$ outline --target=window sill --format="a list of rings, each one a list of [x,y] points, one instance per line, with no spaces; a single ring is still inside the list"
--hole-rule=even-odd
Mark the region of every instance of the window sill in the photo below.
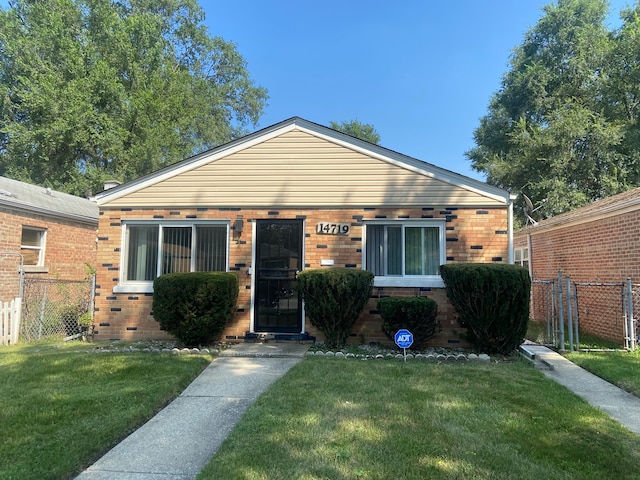
[[[28,265],[24,265],[23,264],[22,269],[24,273],[49,273],[49,268],[45,266]]]
[[[153,284],[123,284],[125,285],[119,284],[121,285],[116,285],[113,289],[113,293],[153,293]]]
[[[435,276],[431,277],[374,277],[374,287],[421,287],[440,288],[444,288],[445,286],[444,282],[440,276]]]

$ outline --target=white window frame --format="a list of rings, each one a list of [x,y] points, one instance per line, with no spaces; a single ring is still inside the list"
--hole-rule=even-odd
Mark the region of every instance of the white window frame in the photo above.
[[[39,269],[44,267],[45,254],[46,248],[46,243],[47,229],[39,227],[34,227],[26,225],[23,225],[21,231],[21,239],[20,246],[21,250],[33,250],[38,252],[38,262],[34,265],[24,265],[25,270],[30,270]],[[39,245],[35,246],[31,245],[22,245],[22,235],[25,230],[32,231],[39,233]]]
[[[402,247],[404,250],[404,229],[407,227],[437,227],[439,230],[440,260],[440,266],[446,263],[446,219],[401,219],[397,220],[389,219],[376,219],[374,220],[365,220],[364,223],[362,245],[362,262],[363,268],[366,268],[367,262],[367,225],[374,225],[402,226]],[[374,286],[379,287],[423,287],[444,288],[444,282],[440,275],[405,275],[383,276],[374,276]],[[402,252],[403,269],[404,271],[404,251]]]
[[[120,265],[119,276],[119,283],[113,289],[113,293],[153,293],[153,281],[138,281],[126,280],[127,276],[128,258],[128,228],[132,226],[158,226],[158,249],[162,244],[163,228],[190,228],[194,229],[196,225],[213,226],[226,226],[225,271],[229,271],[230,235],[230,220],[212,220],[190,221],[179,220],[173,221],[143,220],[135,220],[123,220],[122,224]],[[160,273],[161,263],[161,256],[158,254],[156,279]],[[191,267],[190,271],[193,271],[195,259],[192,255],[191,262]],[[192,252],[194,248],[194,244],[197,235],[192,235]]]

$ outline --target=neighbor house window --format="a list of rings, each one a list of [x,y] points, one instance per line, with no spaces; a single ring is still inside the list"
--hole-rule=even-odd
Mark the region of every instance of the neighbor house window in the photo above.
[[[514,263],[523,267],[528,268],[529,264],[529,249],[525,247],[526,248],[518,248],[514,250]]]
[[[123,253],[123,284],[150,286],[155,278],[162,274],[171,273],[199,271],[225,271],[228,264],[228,223],[214,223],[183,224],[163,223],[128,223],[124,224]]]
[[[23,258],[23,264],[26,266],[44,266],[44,251],[46,234],[46,230],[30,227],[22,227],[21,250],[21,254]]]
[[[390,223],[366,223],[365,261],[366,269],[375,274],[375,285],[384,286],[431,286],[442,283],[438,268],[446,261],[445,248],[444,222],[436,221],[427,222],[423,221],[405,221]]]

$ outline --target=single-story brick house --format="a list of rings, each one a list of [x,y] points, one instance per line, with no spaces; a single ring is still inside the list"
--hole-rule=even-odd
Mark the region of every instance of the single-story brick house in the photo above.
[[[0,176],[0,301],[7,302],[18,296],[20,288],[20,270],[26,275],[38,275],[68,280],[80,280],[87,277],[87,263],[94,267],[96,260],[96,244],[98,221],[98,209],[95,203],[87,199],[82,198]]]
[[[95,309],[96,339],[165,338],[152,314],[153,279],[163,273],[194,270],[229,270],[240,274],[240,292],[237,313],[223,334],[223,340],[239,340],[259,334],[306,334],[323,338],[304,316],[304,306],[291,285],[300,269],[334,267],[365,268],[374,272],[375,282],[370,301],[354,329],[354,342],[388,341],[382,332],[376,305],[377,297],[390,295],[429,296],[438,302],[443,331],[432,343],[450,346],[459,342],[459,328],[445,294],[438,267],[447,262],[512,262],[512,196],[503,190],[299,118],[294,117],[126,184],[102,192],[95,197],[100,211]]]
[[[595,289],[599,285],[625,282],[628,277],[635,283],[640,282],[640,188],[635,188],[620,194],[603,199],[569,212],[546,219],[517,231],[514,235],[515,262],[528,267],[533,280],[557,280],[559,269],[574,282],[594,284],[590,294],[580,295],[580,324],[585,330],[605,338],[620,340],[623,334],[623,321],[619,318],[608,320],[609,313],[615,310],[621,310],[621,295],[617,290],[613,297],[614,306],[603,302],[604,293]],[[542,289],[536,289],[534,284],[532,303],[532,317],[538,319],[545,319],[546,303],[542,297],[546,294]],[[624,312],[615,314],[620,317]]]

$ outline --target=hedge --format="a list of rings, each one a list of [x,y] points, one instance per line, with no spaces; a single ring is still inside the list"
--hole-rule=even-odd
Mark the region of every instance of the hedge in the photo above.
[[[456,311],[461,325],[467,329],[466,338],[476,350],[488,353],[510,354],[524,341],[528,323],[531,282],[527,269],[516,265],[494,264],[462,263],[442,265],[439,270],[445,283],[446,293]]]
[[[360,315],[371,294],[374,276],[372,272],[339,267],[327,269],[308,269],[299,273],[297,277],[299,291],[305,303],[305,310],[310,322],[324,334],[326,345],[331,348],[341,347],[345,344],[357,319]]]
[[[223,330],[235,312],[238,296],[239,282],[238,275],[233,272],[190,272],[188,273],[174,273],[162,275],[156,278],[154,282],[153,307],[153,316],[159,322],[162,329],[173,335],[188,346],[206,345],[218,339]]]

